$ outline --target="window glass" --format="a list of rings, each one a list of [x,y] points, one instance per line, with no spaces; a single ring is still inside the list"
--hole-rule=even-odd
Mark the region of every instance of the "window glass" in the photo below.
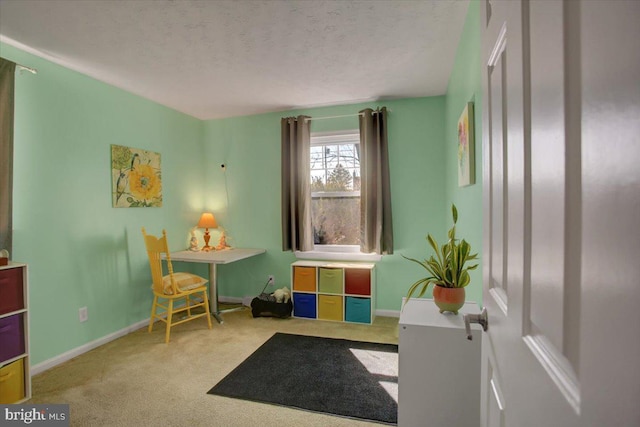
[[[359,135],[357,131],[336,134],[312,134],[311,139],[311,187],[312,195],[311,206],[315,245],[360,245],[360,176]]]

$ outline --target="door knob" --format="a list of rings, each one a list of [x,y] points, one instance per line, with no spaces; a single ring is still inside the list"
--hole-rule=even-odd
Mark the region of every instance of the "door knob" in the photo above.
[[[471,331],[470,323],[477,323],[481,325],[484,331],[487,331],[488,327],[488,316],[486,308],[484,306],[480,314],[467,314],[463,315],[467,337],[468,341],[473,339]]]

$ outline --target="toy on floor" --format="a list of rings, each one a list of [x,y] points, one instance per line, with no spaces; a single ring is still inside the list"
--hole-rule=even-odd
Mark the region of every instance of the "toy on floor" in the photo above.
[[[285,287],[277,290],[271,294],[264,292],[269,284],[272,283],[270,279],[265,285],[261,293],[258,297],[253,298],[251,302],[252,314],[254,318],[259,317],[269,317],[286,318],[290,317],[293,307],[289,289]]]
[[[275,297],[277,303],[282,303],[282,302],[286,303],[290,300],[291,296],[290,291],[287,287],[282,287],[284,288],[278,289],[271,294],[271,296]]]

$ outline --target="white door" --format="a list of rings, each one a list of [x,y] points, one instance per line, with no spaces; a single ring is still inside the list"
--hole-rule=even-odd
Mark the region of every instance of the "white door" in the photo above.
[[[484,197],[483,302],[489,313],[489,328],[482,342],[481,426],[489,427],[563,426],[579,427],[640,426],[640,47],[640,1],[481,0],[483,41],[483,173]]]

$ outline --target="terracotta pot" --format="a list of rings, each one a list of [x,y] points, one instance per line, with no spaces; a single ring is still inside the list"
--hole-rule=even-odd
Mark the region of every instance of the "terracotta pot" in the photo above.
[[[439,307],[441,314],[445,311],[453,312],[454,314],[458,314],[458,310],[464,305],[465,299],[465,288],[448,288],[435,285],[433,292],[434,303]]]

